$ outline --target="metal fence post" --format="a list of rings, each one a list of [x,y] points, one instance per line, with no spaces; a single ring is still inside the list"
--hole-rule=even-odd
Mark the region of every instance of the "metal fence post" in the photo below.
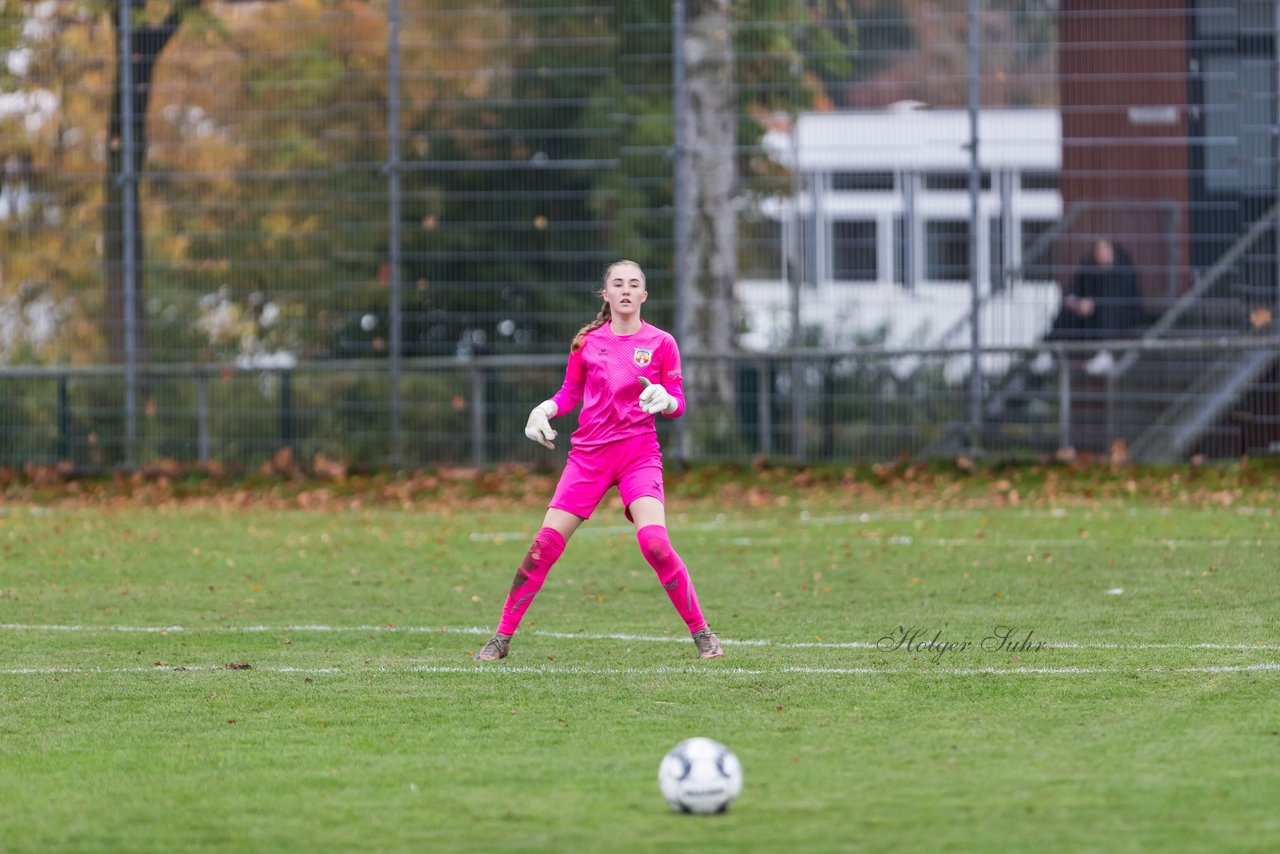
[[[486,418],[485,377],[484,370],[473,361],[470,367],[471,401],[471,458],[473,467],[480,468],[486,464],[486,441],[485,424]]]
[[[196,376],[197,414],[197,448],[198,462],[205,464],[209,462],[210,458],[209,423],[209,412],[207,392],[207,374],[201,369]]]
[[[294,418],[292,398],[292,371],[286,370],[280,372],[281,385],[280,390],[280,423],[281,447],[293,449],[294,441]]]
[[[690,320],[688,303],[693,284],[687,258],[689,249],[688,229],[691,194],[684,172],[687,160],[686,72],[684,59],[685,19],[686,12],[684,0],[672,0],[672,114],[673,128],[672,173],[674,177],[673,217],[674,291],[673,316],[675,337],[680,347],[688,342]],[[686,419],[680,418],[674,423],[675,443],[679,457],[683,460],[689,459],[691,438],[686,428]]]
[[[1115,405],[1115,388],[1112,374],[1108,372],[1104,381],[1105,406],[1104,410],[1105,416],[1105,433],[1107,448],[1111,446],[1114,441],[1115,433],[1114,413]]]
[[[388,15],[388,162],[387,166],[388,192],[389,263],[390,267],[389,306],[389,456],[394,465],[402,459],[401,379],[403,352],[403,337],[401,303],[401,211],[402,201],[401,197],[400,102],[399,0],[389,0]]]
[[[772,404],[770,363],[759,359],[755,364],[757,375],[757,407],[758,449],[759,453],[767,455],[771,453],[771,439],[772,433],[771,412]]]
[[[132,470],[137,464],[137,328],[136,317],[138,261],[135,240],[137,193],[137,176],[134,171],[134,134],[132,33],[131,2],[119,3],[119,76],[122,128],[121,149],[122,212],[124,336],[125,360],[125,432],[124,465]]]
[[[980,0],[969,0],[968,17],[968,102],[970,135],[969,146],[969,196],[970,220],[968,240],[969,250],[969,277],[971,304],[970,338],[971,360],[969,392],[970,434],[970,450],[979,450],[982,440],[982,393],[980,307],[981,301],[978,258],[979,248],[978,236],[980,220],[981,167],[979,157],[979,141],[978,118],[980,107]]]
[[[1056,354],[1059,376],[1059,449],[1063,450],[1072,447],[1072,403],[1071,370],[1068,354],[1059,347]]]
[[[792,404],[792,456],[796,462],[803,462],[806,458],[806,446],[807,398],[805,393],[806,365],[799,357],[792,357],[791,368],[792,386],[791,390]]]
[[[68,460],[70,443],[69,441],[70,423],[68,377],[66,373],[59,373],[57,379],[57,452],[58,460]]]
[[[820,408],[821,418],[819,454],[825,459],[831,459],[834,455],[836,426],[835,425],[835,384],[834,379],[836,359],[827,359],[821,362],[822,378]]]

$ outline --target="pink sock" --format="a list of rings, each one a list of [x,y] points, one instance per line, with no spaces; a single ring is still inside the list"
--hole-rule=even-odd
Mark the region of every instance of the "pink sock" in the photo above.
[[[497,632],[508,636],[514,634],[533,599],[542,586],[549,571],[565,549],[565,541],[560,532],[546,526],[539,531],[516,573],[505,603]]]
[[[693,585],[685,565],[670,543],[666,528],[660,525],[650,525],[638,530],[637,536],[642,554],[658,575],[659,580],[681,617],[686,623],[691,633],[705,629],[707,625],[699,605]]]

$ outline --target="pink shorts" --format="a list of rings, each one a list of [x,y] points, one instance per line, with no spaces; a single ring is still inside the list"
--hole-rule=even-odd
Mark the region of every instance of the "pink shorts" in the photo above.
[[[588,451],[571,448],[565,466],[549,506],[588,519],[610,487],[617,486],[625,508],[640,497],[652,497],[665,502],[660,446],[655,435],[643,435]]]

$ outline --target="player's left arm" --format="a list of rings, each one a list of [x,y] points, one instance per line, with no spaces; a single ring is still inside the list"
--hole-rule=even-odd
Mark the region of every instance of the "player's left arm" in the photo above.
[[[659,382],[654,383],[643,377],[639,379],[644,389],[640,398],[641,407],[650,414],[660,414],[670,418],[680,417],[685,409],[685,398],[683,390],[681,365],[678,349],[673,339],[669,339],[660,347],[655,360]]]

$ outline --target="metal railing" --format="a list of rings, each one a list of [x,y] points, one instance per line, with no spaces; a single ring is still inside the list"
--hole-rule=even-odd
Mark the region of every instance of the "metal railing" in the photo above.
[[[1029,272],[1036,269],[1047,269],[1052,271],[1049,278],[1058,278],[1063,265],[1053,263],[1052,254],[1059,249],[1063,239],[1072,233],[1075,227],[1085,216],[1102,212],[1155,210],[1166,219],[1161,235],[1164,245],[1165,260],[1162,268],[1166,283],[1166,297],[1171,303],[1176,300],[1178,271],[1177,246],[1180,211],[1179,205],[1172,201],[1135,201],[1109,200],[1104,202],[1087,201],[1073,203],[1060,219],[1033,240],[1024,251],[1021,263],[1013,266],[1006,266],[1000,271],[1001,289],[984,291],[975,304],[976,311],[1017,284],[1030,278]],[[940,347],[955,346],[957,341],[968,334],[974,315],[972,311],[960,318],[938,336],[935,342]]]
[[[406,359],[402,367],[403,448],[395,455],[388,425],[389,381],[382,360],[313,362],[282,370],[210,365],[147,366],[138,376],[142,415],[136,440],[142,467],[162,462],[250,470],[285,453],[303,465],[320,454],[358,468],[557,463],[563,459],[577,416],[557,420],[562,439],[551,456],[522,437],[528,408],[559,387],[565,360],[559,356],[488,356],[462,360],[447,358]],[[732,369],[738,395],[729,419],[709,419],[690,411],[683,423],[691,461],[739,460],[760,456],[811,462],[855,463],[906,457],[948,456],[976,450],[946,443],[949,432],[969,435],[968,378],[947,369],[968,363],[968,349],[853,349],[718,354],[685,362],[688,375],[717,362]],[[985,420],[978,450],[993,459],[1026,460],[1063,452],[1108,453],[1119,440],[1134,448],[1146,430],[1184,430],[1180,423],[1125,419],[1123,403],[1141,403],[1145,410],[1186,406],[1188,394],[1207,407],[1215,387],[1126,391],[1082,366],[1101,345],[1121,355],[1207,360],[1223,354],[1256,363],[1252,393],[1237,395],[1234,413],[1201,426],[1199,435],[1149,447],[1167,449],[1144,460],[1164,463],[1197,454],[1218,458],[1280,451],[1276,366],[1280,353],[1280,336],[1251,336],[1228,340],[1154,339],[1056,343],[1057,369],[1009,401],[1002,416]],[[125,466],[123,367],[0,368],[0,466],[57,465],[91,472]],[[983,357],[1024,358],[1025,349],[989,348]],[[708,433],[712,422],[729,424],[728,432]],[[674,422],[659,420],[660,434],[667,436]],[[1243,436],[1245,421],[1257,435]]]

